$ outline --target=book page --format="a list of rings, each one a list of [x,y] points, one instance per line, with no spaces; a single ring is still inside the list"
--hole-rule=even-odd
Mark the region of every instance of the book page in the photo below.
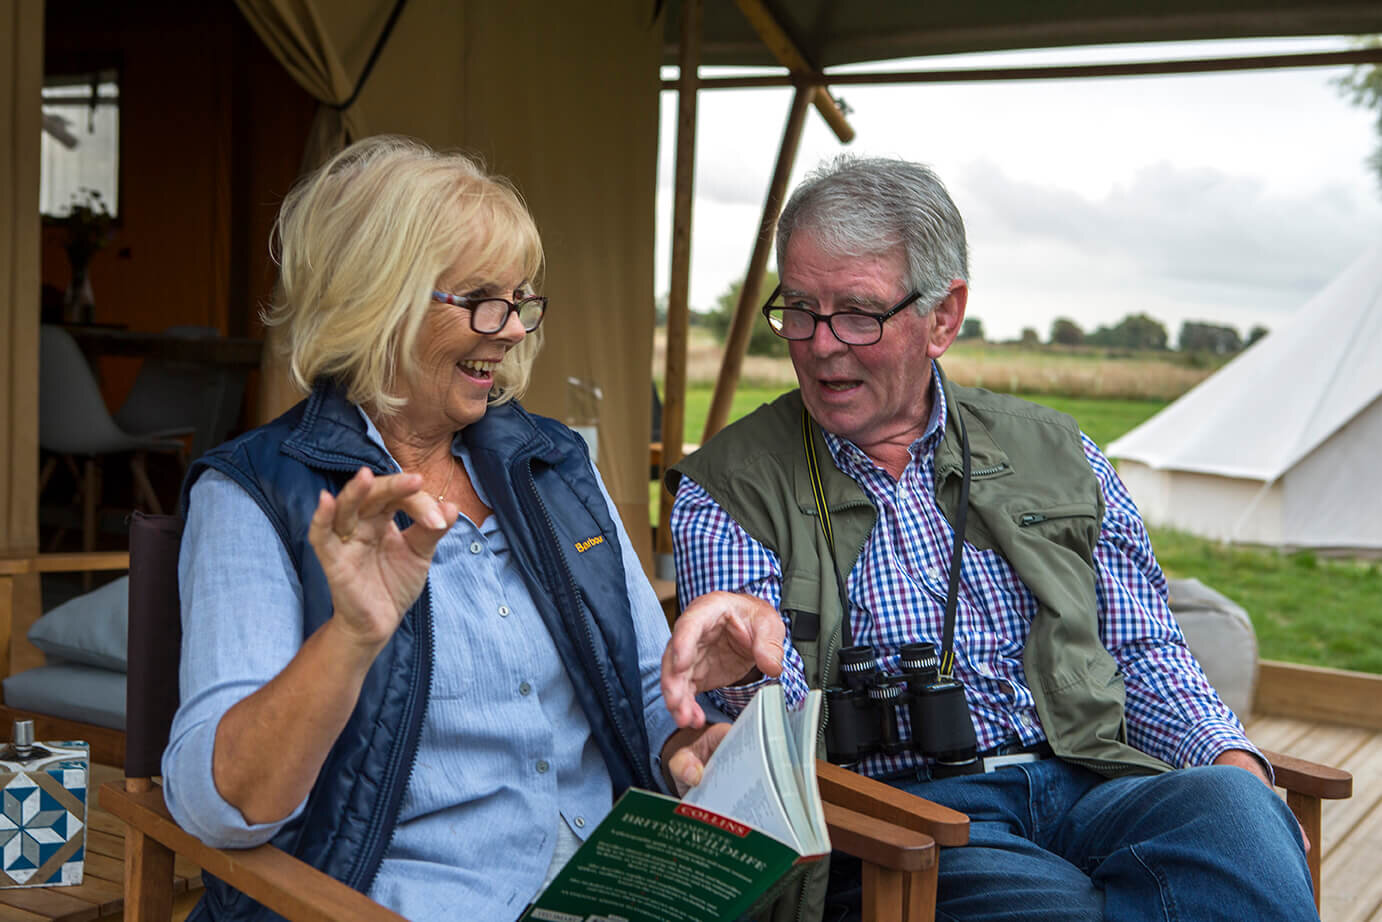
[[[801,845],[799,851],[804,855],[829,853],[831,847],[816,777],[816,741],[822,703],[822,691],[813,689],[808,692],[802,708],[787,714],[787,732],[799,789],[803,794],[803,808],[806,814],[806,824],[796,826]]]
[[[799,757],[795,751],[796,746],[785,701],[785,692],[776,696],[776,703],[765,701],[763,710],[765,750],[767,754],[770,772],[792,834],[791,845],[800,852],[804,841],[811,841],[809,819],[803,791]]]
[[[716,750],[707,766],[701,782],[683,797],[683,803],[697,806],[753,827],[794,848],[797,840],[778,795],[769,765],[764,734],[764,708],[783,709],[783,694],[780,684],[763,686],[739,716]]]

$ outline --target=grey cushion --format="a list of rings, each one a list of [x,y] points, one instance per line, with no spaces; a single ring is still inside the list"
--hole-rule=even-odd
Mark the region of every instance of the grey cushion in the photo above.
[[[95,666],[124,673],[127,669],[128,576],[123,576],[104,586],[70,600],[44,615],[32,626],[27,635],[30,642],[45,654],[62,660]]]
[[[6,706],[88,723],[123,731],[125,724],[126,679],[123,673],[75,663],[58,663],[31,669],[5,678],[3,682],[4,702]]]
[[[1168,581],[1170,606],[1185,635],[1187,644],[1222,699],[1242,720],[1251,715],[1258,665],[1258,652],[1254,628],[1246,611],[1230,599],[1194,579],[1172,579]]]

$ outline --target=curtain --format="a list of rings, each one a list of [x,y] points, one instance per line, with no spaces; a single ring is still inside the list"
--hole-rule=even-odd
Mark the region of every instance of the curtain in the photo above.
[[[336,0],[327,7],[313,0],[237,0],[237,6],[251,27],[298,84],[320,102],[303,152],[302,172],[306,173],[367,131],[356,106],[340,108],[355,92],[358,76],[394,3],[390,0]],[[264,423],[280,414],[303,396],[291,379],[283,351],[281,328],[268,328],[262,362],[255,422]]]

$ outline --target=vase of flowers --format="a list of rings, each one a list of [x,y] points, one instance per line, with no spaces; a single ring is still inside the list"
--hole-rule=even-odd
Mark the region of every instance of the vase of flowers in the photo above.
[[[60,222],[66,232],[65,248],[71,269],[70,282],[64,298],[63,320],[69,323],[90,323],[93,317],[94,297],[90,276],[90,263],[95,254],[108,243],[113,235],[113,217],[99,190],[83,187],[74,194],[69,212]]]

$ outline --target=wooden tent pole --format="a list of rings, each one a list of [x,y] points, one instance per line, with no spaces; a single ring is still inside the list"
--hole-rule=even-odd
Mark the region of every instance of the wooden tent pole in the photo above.
[[[659,476],[682,457],[686,400],[691,236],[694,181],[698,70],[702,28],[702,0],[686,0],[683,4],[679,57],[678,113],[670,283],[668,302],[660,465]],[[672,496],[662,487],[655,549],[659,554],[672,551],[669,524]]]
[[[814,83],[823,84],[821,72],[806,56],[784,29],[762,0],[736,0],[741,12],[767,48],[795,77],[812,77]],[[854,129],[850,126],[842,109],[826,87],[822,85],[820,91],[809,95],[807,100],[816,107],[841,143],[850,143],[855,136]]]
[[[817,87],[801,86],[796,91],[784,132],[775,170],[765,202],[750,262],[725,346],[724,353],[702,439],[706,441],[726,425],[733,395],[736,389],[759,302],[761,288],[777,222],[799,146],[807,108],[812,103]]]

